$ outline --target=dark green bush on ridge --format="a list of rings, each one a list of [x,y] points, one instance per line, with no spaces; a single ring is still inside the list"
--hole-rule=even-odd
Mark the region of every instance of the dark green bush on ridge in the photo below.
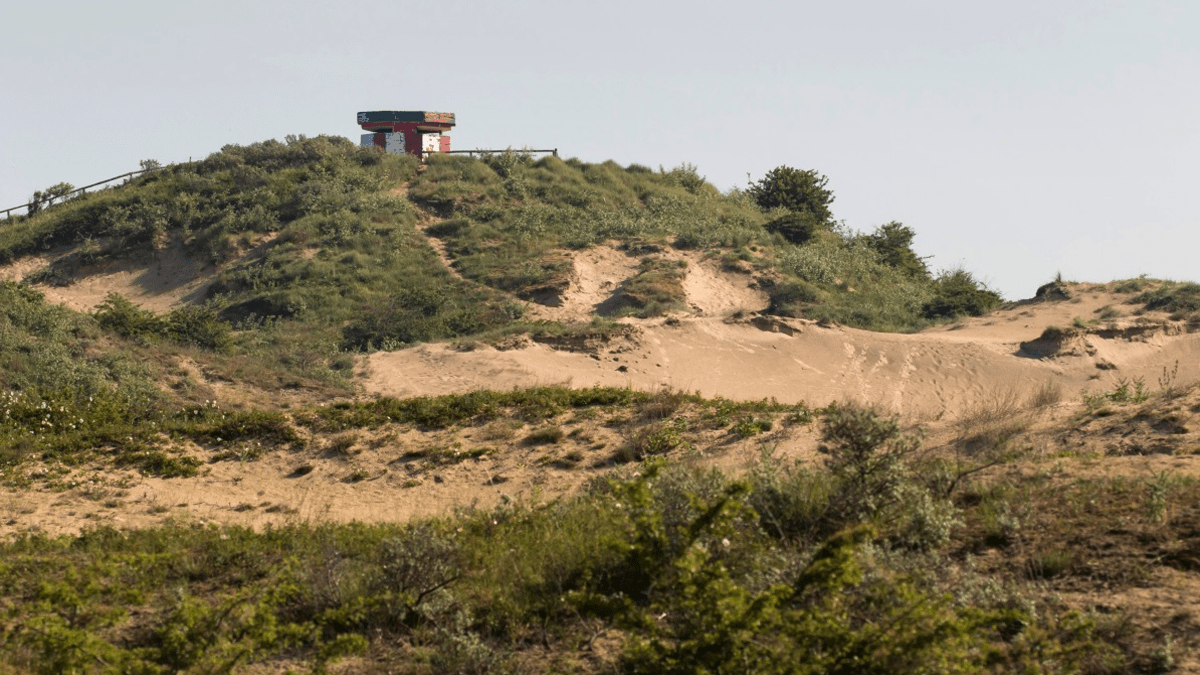
[[[834,200],[834,194],[826,187],[828,179],[815,170],[800,170],[787,166],[780,166],[771,170],[759,181],[751,184],[747,191],[760,207],[767,210],[781,208],[791,211],[810,215],[817,225],[826,225],[832,222],[832,213],[829,207]]]
[[[894,221],[878,227],[871,235],[866,235],[864,240],[868,246],[877,252],[884,263],[903,272],[912,277],[919,279],[929,279],[929,272],[923,259],[912,250],[911,245],[916,232],[898,222]]]
[[[970,273],[960,268],[942,273],[934,282],[934,297],[922,306],[922,313],[927,319],[952,318],[962,316],[980,316],[997,307],[1002,301],[999,295],[980,284]]]
[[[816,215],[809,211],[792,211],[767,223],[764,228],[768,231],[779,234],[792,244],[801,245],[808,243],[819,232],[826,229],[826,224]]]
[[[769,293],[770,303],[768,310],[771,314],[792,317],[805,317],[810,308],[823,302],[827,294],[815,285],[801,280],[785,280],[775,285]]]

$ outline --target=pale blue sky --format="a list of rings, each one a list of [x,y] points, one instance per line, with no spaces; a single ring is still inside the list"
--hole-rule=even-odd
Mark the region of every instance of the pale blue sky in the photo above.
[[[0,11],[0,209],[25,202],[33,191],[63,180],[80,185],[137,168],[139,160],[179,161],[206,156],[228,143],[245,144],[290,134],[359,136],[354,115],[359,110],[443,110],[457,113],[454,148],[558,147],[565,156],[669,167],[688,162],[724,191],[782,164],[823,172],[835,194],[834,215],[859,231],[898,219],[918,232],[914,247],[937,269],[961,264],[1012,300],[1027,297],[1059,271],[1070,280],[1102,281],[1140,275],[1196,280],[1200,214],[1193,201],[1200,182],[1200,2],[1008,1],[685,2],[457,1],[417,2],[209,1],[5,2]]]

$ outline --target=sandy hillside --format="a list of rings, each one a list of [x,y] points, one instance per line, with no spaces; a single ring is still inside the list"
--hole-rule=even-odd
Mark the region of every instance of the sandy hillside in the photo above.
[[[1050,382],[1069,392],[1110,388],[1122,379],[1142,378],[1150,385],[1178,363],[1177,381],[1200,380],[1200,338],[1187,326],[1128,304],[1133,295],[1114,293],[1092,284],[1065,284],[1057,297],[1013,303],[993,313],[913,334],[887,334],[762,315],[768,300],[752,275],[722,269],[718,261],[690,252],[668,251],[662,255],[688,262],[684,283],[687,311],[665,319],[622,319],[629,328],[626,337],[597,344],[544,344],[528,340],[493,346],[430,344],[365,357],[359,367],[364,395],[410,396],[547,384],[629,386],[650,391],[664,387],[735,399],[766,399],[822,405],[839,399],[870,403],[912,420],[951,417],[1003,392],[1029,390]],[[174,246],[138,260],[79,270],[62,284],[34,284],[50,301],[88,312],[113,291],[146,308],[161,311],[201,299],[216,272]],[[550,320],[586,322],[636,272],[639,257],[606,245],[574,253],[569,286],[551,306],[529,303],[530,317]],[[55,254],[25,258],[0,269],[1,280],[22,280],[52,264]],[[1068,328],[1080,321],[1089,326],[1059,344],[1037,341],[1048,326]]]
[[[842,399],[872,404],[909,419],[953,417],[1002,393],[1028,391],[1049,383],[1070,392],[1111,388],[1122,379],[1153,382],[1178,363],[1177,379],[1188,382],[1200,376],[1200,336],[1189,333],[1190,327],[1152,313],[1137,315],[1129,294],[1114,294],[1097,285],[1077,284],[1063,286],[1070,298],[1019,302],[986,316],[912,334],[887,334],[757,314],[766,301],[747,276],[723,272],[705,262],[692,262],[685,285],[692,313],[663,319],[625,320],[631,335],[616,342],[573,351],[530,342],[502,350],[480,344],[468,351],[457,345],[429,344],[402,351],[370,355],[363,366],[363,385],[366,393],[399,396],[469,391],[482,388],[505,389],[533,384],[614,385],[650,390],[665,387],[736,399],[770,398],[821,405]],[[562,307],[596,307],[632,268],[609,252],[592,252],[576,270],[607,272],[603,283],[590,273],[574,283]],[[1121,316],[1088,326],[1062,342],[1045,342],[1038,339],[1049,326],[1066,327],[1096,319],[1102,313]]]
[[[550,384],[627,386],[648,391],[674,390],[741,400],[769,398],[818,406],[844,399],[874,404],[924,426],[933,445],[961,433],[960,421],[999,401],[1024,401],[1036,390],[1049,387],[1061,394],[1060,420],[1081,405],[1083,390],[1109,390],[1121,380],[1143,379],[1151,389],[1169,368],[1177,384],[1200,379],[1200,336],[1158,314],[1137,315],[1129,297],[1086,284],[1065,284],[1058,299],[1015,303],[988,316],[909,335],[885,334],[762,315],[767,300],[752,275],[722,269],[717,262],[690,253],[669,251],[688,263],[686,311],[665,319],[623,320],[627,332],[614,338],[574,341],[510,340],[502,349],[482,344],[430,344],[362,357],[359,368],[362,395],[413,396]],[[131,472],[98,474],[83,466],[56,480],[56,490],[1,493],[8,533],[36,527],[53,532],[73,532],[96,522],[133,527],[176,518],[258,525],[303,520],[394,520],[446,512],[455,506],[490,505],[504,499],[543,498],[566,492],[604,470],[602,460],[627,439],[628,430],[595,422],[561,420],[575,436],[552,451],[523,442],[533,425],[460,430],[452,434],[406,430],[361,434],[347,440],[314,435],[303,452],[277,450],[254,462],[217,462],[196,479],[148,479]],[[115,291],[146,307],[162,311],[198,296],[214,274],[173,249],[153,258],[105,270],[84,270],[66,286],[37,286],[53,301],[86,311]],[[606,302],[636,270],[638,258],[608,246],[577,253],[570,282],[557,307],[530,307],[541,317],[583,321]],[[695,438],[700,458],[737,468],[756,457],[764,438],[735,443],[725,433]],[[815,429],[778,430],[769,440],[782,456],[815,458]],[[1101,315],[1113,317],[1055,341],[1038,341],[1045,328],[1089,321]],[[51,262],[51,257],[24,259],[0,272],[2,279],[22,279]],[[487,455],[435,464],[412,457],[489,448]],[[212,451],[190,448],[197,457]]]
[[[57,283],[36,283],[31,285],[44,294],[48,301],[82,312],[91,311],[103,302],[109,293],[116,292],[143,308],[163,313],[182,305],[202,301],[217,271],[195,257],[185,254],[181,246],[175,245],[158,252],[150,253],[129,260],[107,263],[78,269]],[[0,269],[0,281],[21,281],[50,267],[55,261],[70,253],[67,248],[50,254],[26,257]]]
[[[884,334],[762,314],[768,300],[754,276],[690,252],[664,251],[659,255],[687,262],[685,310],[663,319],[621,319],[621,330],[562,337],[511,338],[496,346],[471,341],[426,345],[360,357],[357,372],[361,397],[430,395],[553,384],[626,386],[655,393],[660,418],[689,418],[686,450],[677,459],[742,471],[771,451],[775,460],[820,463],[818,425],[790,422],[787,413],[777,414],[769,432],[747,438],[705,420],[706,411],[684,403],[680,391],[738,400],[775,399],[814,407],[845,400],[875,404],[922,434],[927,451],[953,455],[1017,426],[1026,461],[996,468],[993,478],[1030,471],[1055,482],[1023,517],[1031,524],[1020,546],[977,552],[979,568],[1005,574],[1011,556],[1071,542],[1098,565],[1119,570],[1150,555],[1166,561],[1190,549],[1175,540],[1154,540],[1154,525],[1109,526],[1097,518],[1077,522],[1080,500],[1058,500],[1100,480],[1129,482],[1137,496],[1155,480],[1200,480],[1200,390],[1186,386],[1200,379],[1200,337],[1190,325],[1131,304],[1132,297],[1098,284],[1063,284],[1039,298],[1009,304],[994,313],[913,334]],[[598,476],[634,470],[614,460],[650,423],[630,411],[592,411],[587,416],[566,412],[546,421],[503,419],[428,432],[397,424],[342,433],[316,433],[297,425],[304,447],[278,448],[250,461],[216,461],[219,449],[190,445],[178,449],[208,462],[195,478],[159,479],[102,466],[30,466],[28,488],[0,488],[0,537],[26,532],[77,533],[92,526],[143,527],[170,521],[262,527],[328,521],[390,522],[449,513],[455,508],[541,501],[570,493]],[[201,298],[216,273],[172,247],[144,259],[101,269],[82,269],[53,285],[36,284],[50,301],[88,312],[113,291],[160,313]],[[1057,597],[1075,608],[1120,608],[1148,635],[1181,616],[1200,616],[1200,585],[1191,573],[1164,564],[1146,573],[1145,581],[1108,592],[1093,584],[1054,586]],[[613,247],[601,246],[573,254],[569,284],[549,304],[528,306],[533,318],[582,323],[610,305],[641,259]],[[1123,382],[1181,392],[1146,404],[1085,413],[1084,394],[1111,391]],[[55,254],[28,258],[0,270],[0,280],[23,280],[55,263]],[[180,363],[198,382],[232,401],[264,400],[238,391],[237,382],[211,382],[196,364]],[[1200,503],[1172,502],[1171,518],[1200,532]],[[1179,651],[1178,672],[1200,672],[1200,659]],[[548,429],[559,429],[560,440],[536,441]]]

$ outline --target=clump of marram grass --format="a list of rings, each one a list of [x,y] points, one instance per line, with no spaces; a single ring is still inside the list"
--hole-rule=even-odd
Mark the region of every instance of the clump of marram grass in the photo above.
[[[536,445],[557,444],[565,437],[566,433],[557,425],[550,425],[535,430],[528,435],[523,441],[529,445]]]
[[[1061,401],[1064,395],[1061,385],[1053,380],[1047,380],[1040,385],[1030,396],[1028,402],[1028,406],[1034,410],[1043,409],[1055,405]]]
[[[1142,304],[1146,310],[1158,310],[1170,312],[1174,318],[1181,318],[1189,314],[1200,311],[1200,284],[1192,282],[1160,282],[1157,288],[1143,292],[1132,299],[1132,302]]]

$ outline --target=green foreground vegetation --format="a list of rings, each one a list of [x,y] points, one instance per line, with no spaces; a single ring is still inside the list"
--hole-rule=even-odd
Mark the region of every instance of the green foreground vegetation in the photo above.
[[[0,545],[0,605],[6,617],[0,636],[0,655],[12,667],[31,673],[216,673],[255,663],[295,672],[324,672],[341,664],[364,673],[606,672],[661,673],[1135,672],[1147,659],[1113,636],[1122,626],[1030,598],[1019,580],[1065,575],[1075,562],[1060,548],[1030,554],[1024,574],[1006,584],[971,569],[961,552],[1020,535],[1000,513],[1025,506],[1009,484],[976,484],[969,477],[977,467],[923,457],[916,440],[870,410],[833,406],[819,413],[826,460],[819,468],[779,462],[765,445],[760,463],[741,480],[679,460],[650,459],[627,477],[597,480],[577,497],[544,503],[507,502],[498,507],[405,524],[298,524],[255,532],[244,528],[176,524],[131,531],[97,528],[72,537],[26,534]],[[339,429],[394,419],[400,409],[434,409],[439,424],[472,423],[486,404],[446,397],[439,406],[398,402],[342,407],[321,419]],[[503,402],[519,407],[569,396],[561,390],[519,394]],[[582,406],[632,403],[616,390],[595,390]]]
[[[20,673],[220,673],[253,666],[272,672],[439,673],[863,673],[931,672],[1122,673],[1168,672],[1172,645],[1130,629],[1127,616],[1072,611],[1051,589],[1089,582],[1120,587],[1149,578],[1148,556],[1167,567],[1190,570],[1200,552],[1189,483],[1164,473],[1148,483],[1115,478],[1058,481],[1052,470],[983,477],[986,470],[1022,462],[1034,450],[1016,441],[1038,409],[1057,402],[1062,393],[1043,387],[1025,403],[1007,399],[972,413],[951,453],[927,454],[917,438],[868,408],[712,400],[676,392],[645,393],[619,388],[545,388],[339,403],[285,412],[194,410],[171,419],[117,420],[120,432],[88,437],[54,422],[40,430],[40,465],[107,456],[119,466],[145,453],[111,437],[152,427],[140,440],[149,447],[182,437],[211,450],[210,461],[255,461],[262,450],[286,445],[303,457],[304,429],[341,438],[367,430],[484,428],[498,420],[521,420],[532,428],[523,444],[561,444],[571,423],[623,424],[628,442],[610,455],[611,478],[596,478],[576,496],[549,501],[505,500],[494,509],[465,508],[444,517],[381,525],[300,522],[262,529],[171,522],[133,531],[98,526],[68,537],[23,532],[0,544],[0,662]],[[690,439],[703,429],[722,430],[730,438],[761,439],[758,461],[739,478],[705,466]],[[1175,389],[1137,397],[1103,392],[1107,408],[1090,410],[1078,424],[1108,423],[1121,405],[1136,419],[1173,418],[1153,407],[1193,399],[1193,389]],[[772,432],[815,425],[821,434],[822,462],[787,462],[775,456]],[[139,464],[142,472],[173,476],[162,467],[203,468],[196,458],[171,454],[173,464]],[[405,455],[435,465],[444,460],[414,449]],[[473,461],[470,450],[452,461]],[[991,550],[1003,555],[976,563]]]

